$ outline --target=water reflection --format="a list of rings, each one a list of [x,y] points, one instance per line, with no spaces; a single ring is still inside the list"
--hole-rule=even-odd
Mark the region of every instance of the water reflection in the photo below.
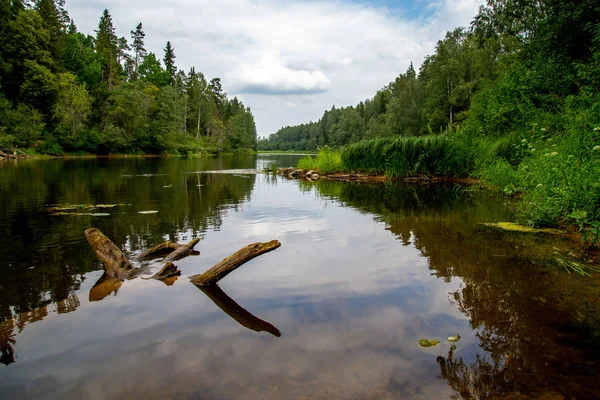
[[[448,282],[460,277],[461,288],[449,294],[449,300],[468,318],[483,351],[470,364],[455,354],[456,348],[452,346],[447,357],[437,357],[441,375],[463,399],[478,399],[527,393],[543,395],[548,392],[569,397],[576,392],[578,398],[594,398],[598,389],[594,381],[600,374],[600,350],[594,337],[600,337],[600,314],[597,307],[600,283],[597,275],[588,279],[568,274],[550,263],[555,253],[568,254],[575,244],[562,238],[512,234],[490,230],[472,221],[502,220],[508,217],[503,210],[488,209],[469,193],[457,194],[456,187],[432,189],[426,186],[391,185],[378,187],[352,184],[342,186],[324,183],[317,186],[320,196],[339,198],[344,204],[376,214],[404,244],[415,246],[427,260],[432,274]],[[557,387],[548,386],[550,382],[564,381]],[[368,202],[369,198],[379,198],[378,202]],[[424,203],[435,207],[422,207]],[[497,204],[487,203],[495,209]]]
[[[1,362],[11,365],[0,369],[0,393],[9,398],[47,397],[66,398],[210,398],[263,399],[298,398],[332,399],[459,398],[595,398],[600,388],[598,382],[600,353],[593,339],[600,325],[598,276],[582,279],[549,265],[551,252],[569,253],[573,244],[556,238],[522,236],[494,231],[479,223],[509,220],[510,212],[500,201],[452,186],[389,185],[377,186],[320,181],[313,184],[285,180],[268,175],[189,173],[222,168],[254,169],[270,160],[252,157],[246,159],[132,160],[56,166],[51,163],[32,174],[29,166],[0,175],[23,198],[8,200],[0,218],[0,229],[10,244],[0,250],[4,274],[0,274],[2,322],[0,330]],[[131,255],[165,240],[186,242],[197,235],[202,256],[178,261],[183,276],[169,287],[155,281],[112,281],[101,276],[99,265],[81,233],[92,225],[100,229]],[[188,280],[247,243],[279,238],[282,248],[237,270],[203,297]],[[67,204],[131,203],[107,217],[50,217],[39,210],[42,205]],[[420,338],[441,339],[441,345],[426,350],[417,346]],[[445,338],[458,333],[463,338],[453,346]],[[159,210],[156,215],[139,215],[140,210]],[[43,168],[60,170],[55,177]],[[0,192],[2,202],[7,195],[2,184]],[[20,183],[28,174],[33,182]],[[28,235],[36,240],[20,243]]]
[[[222,310],[241,325],[256,332],[267,332],[277,337],[281,336],[280,332],[276,327],[265,321],[260,319],[249,312],[239,305],[231,298],[217,285],[213,285],[209,286],[198,287],[207,296]]]

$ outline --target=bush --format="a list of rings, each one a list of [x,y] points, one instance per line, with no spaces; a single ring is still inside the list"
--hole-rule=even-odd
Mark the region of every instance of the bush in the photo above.
[[[39,144],[37,148],[37,152],[41,154],[49,155],[54,156],[59,156],[65,154],[63,149],[54,137],[50,135],[46,135],[46,136],[43,142]]]

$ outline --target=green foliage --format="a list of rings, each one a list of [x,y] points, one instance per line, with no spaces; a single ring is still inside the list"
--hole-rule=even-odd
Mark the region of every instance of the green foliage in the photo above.
[[[16,109],[5,109],[2,118],[5,125],[5,132],[7,136],[4,140],[7,146],[11,141],[13,145],[19,147],[27,147],[34,144],[37,140],[41,138],[45,125],[43,115],[35,109],[25,104],[19,104]]]
[[[79,32],[64,8],[64,1],[38,0],[34,2],[10,1],[0,3],[0,139],[3,146],[39,146],[40,153],[58,155],[65,151],[72,152],[83,151],[104,154],[117,152],[128,153],[181,153],[215,151],[236,151],[242,148],[254,149],[256,145],[256,128],[253,115],[237,98],[228,99],[219,78],[214,78],[209,86],[203,75],[192,68],[189,77],[175,67],[175,53],[169,41],[165,50],[164,69],[154,53],[147,54],[144,45],[145,35],[141,21],[131,33],[132,45],[123,37],[118,36],[109,10],[103,10],[94,37]]]
[[[341,155],[344,166],[349,170],[363,171],[384,174],[392,178],[420,175],[455,176],[467,176],[474,168],[474,157],[467,143],[466,138],[456,135],[446,134],[420,137],[395,137],[369,140],[347,146],[342,151]]]
[[[340,152],[337,150],[329,148],[329,146],[323,146],[314,158],[310,155],[301,158],[298,163],[298,168],[305,170],[314,170],[322,174],[329,174],[344,171],[345,169],[342,162],[342,158]]]
[[[55,138],[51,136],[47,136],[43,142],[37,147],[37,151],[41,154],[53,156],[59,156],[64,154],[63,148],[60,145]]]
[[[593,239],[596,225],[600,217],[600,184],[597,177],[600,173],[600,98],[596,96],[579,95],[567,98],[565,102],[565,113],[562,117],[565,126],[561,134],[545,135],[544,128],[529,130],[530,140],[523,139],[517,143],[506,144],[506,140],[502,139],[490,148],[506,147],[504,151],[496,151],[496,157],[489,162],[481,164],[476,174],[487,183],[508,194],[523,192],[523,199],[518,206],[518,216],[522,223],[532,226],[552,226],[559,222],[573,224],[579,227],[581,232]],[[517,163],[511,163],[501,154],[512,153],[521,154]]]
[[[506,194],[512,195],[518,192],[522,186],[521,186],[518,174],[512,166],[504,159],[498,158],[486,165],[478,171],[477,176],[485,182]]]
[[[61,134],[61,138],[73,140],[87,128],[86,123],[91,113],[92,100],[84,85],[77,84],[75,75],[69,73],[65,73],[57,75],[57,90],[58,94],[52,110],[53,116],[57,124],[57,129]]]

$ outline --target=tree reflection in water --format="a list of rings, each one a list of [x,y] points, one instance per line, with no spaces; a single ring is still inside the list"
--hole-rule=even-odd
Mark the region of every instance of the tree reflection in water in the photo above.
[[[374,215],[406,246],[415,246],[428,261],[429,267],[435,276],[447,282],[459,278],[462,288],[448,297],[468,319],[478,338],[481,351],[476,354],[474,362],[468,363],[456,355],[456,346],[452,347],[447,357],[437,357],[441,378],[447,380],[459,398],[470,399],[506,398],[570,397],[575,392],[578,398],[597,398],[595,381],[600,374],[600,347],[594,338],[600,338],[600,312],[595,302],[600,292],[600,275],[584,278],[568,273],[552,264],[554,253],[568,254],[575,244],[563,238],[512,234],[492,230],[476,222],[501,221],[510,218],[506,211],[478,196],[463,192],[455,186],[442,187],[438,186],[394,184],[375,186],[350,183],[341,185],[329,182],[318,182],[315,192],[321,197],[338,200],[343,204]],[[304,185],[306,191],[313,190],[313,186]]]

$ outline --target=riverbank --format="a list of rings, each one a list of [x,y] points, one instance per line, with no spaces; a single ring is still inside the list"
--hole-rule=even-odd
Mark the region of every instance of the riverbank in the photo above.
[[[372,181],[447,182],[478,184],[492,193],[516,200],[514,208],[515,220],[522,225],[537,228],[568,226],[578,231],[587,246],[596,247],[600,242],[600,186],[597,181],[600,171],[599,128],[589,129],[573,129],[560,136],[541,135],[544,131],[540,128],[538,137],[530,133],[528,139],[516,135],[500,138],[493,138],[454,133],[416,137],[390,137],[359,142],[337,149],[325,147],[314,157],[306,156],[299,161],[297,169],[306,171],[313,170],[322,176],[334,177],[329,179]]]
[[[3,156],[0,153],[0,161],[12,159],[39,159],[43,160],[52,159],[115,159],[138,158],[150,158],[173,157],[206,156],[225,156],[244,155],[257,154],[257,152],[251,149],[238,149],[238,150],[222,152],[208,151],[184,154],[131,154],[96,154],[84,152],[75,152],[71,153],[67,152],[60,155],[55,155],[41,154],[37,152],[32,148],[25,149],[17,149],[11,150],[11,155],[13,151],[20,156],[16,157]]]

